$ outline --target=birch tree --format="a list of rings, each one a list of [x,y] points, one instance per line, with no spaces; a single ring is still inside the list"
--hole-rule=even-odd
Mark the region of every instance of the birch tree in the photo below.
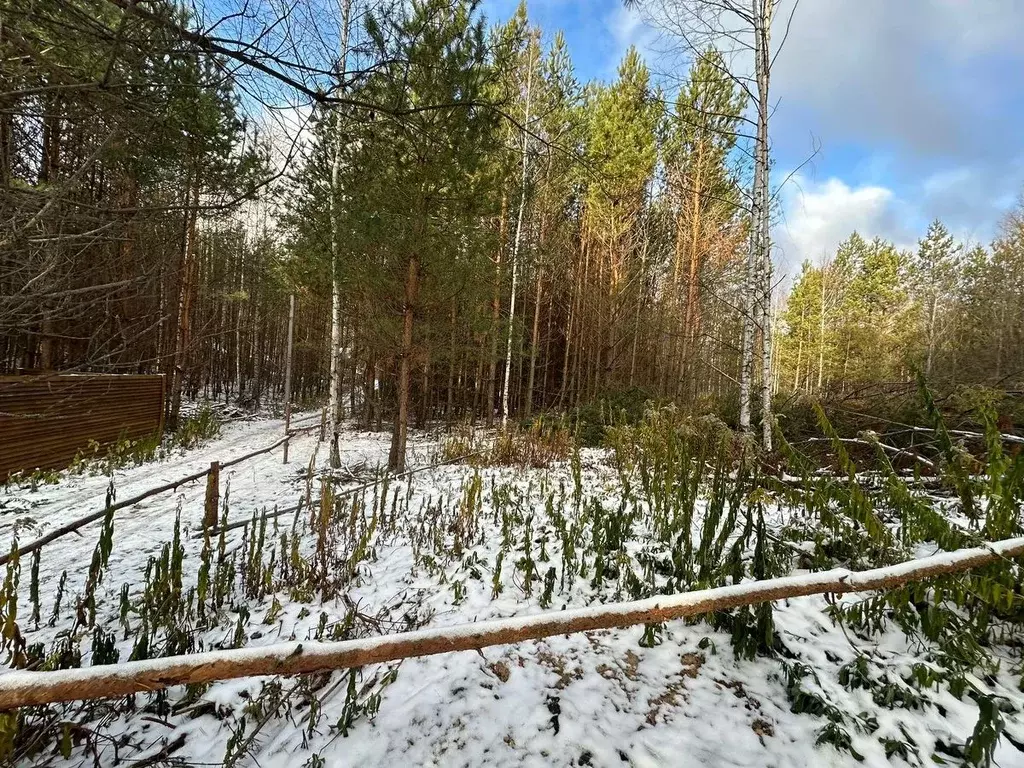
[[[329,357],[329,402],[328,409],[331,426],[330,464],[335,469],[340,467],[339,437],[341,417],[342,363],[342,326],[341,271],[342,247],[341,236],[342,194],[341,175],[344,150],[344,133],[342,129],[341,109],[333,110],[335,141],[331,178],[331,327]],[[340,13],[338,83],[339,90],[344,88],[348,58],[351,0],[340,0]]]
[[[644,7],[650,21],[678,40],[685,56],[694,60],[709,59],[708,52],[717,50],[724,55],[728,64],[711,62],[731,78],[747,97],[754,115],[743,119],[749,132],[742,134],[749,141],[753,171],[747,202],[750,229],[742,307],[741,360],[739,375],[739,427],[752,435],[755,388],[759,388],[761,443],[765,449],[771,450],[773,425],[772,414],[771,318],[772,278],[770,227],[770,156],[769,133],[771,69],[779,50],[771,51],[771,31],[778,0],[627,0],[627,5]]]
[[[509,393],[512,364],[513,341],[519,269],[520,250],[523,237],[523,224],[527,201],[529,151],[529,141],[531,121],[531,102],[534,72],[538,51],[538,41],[535,33],[531,33],[528,38],[526,56],[526,70],[524,78],[524,104],[521,143],[520,194],[511,257],[511,285],[505,359],[504,378],[502,391],[501,412],[502,425],[507,424],[509,412]]]

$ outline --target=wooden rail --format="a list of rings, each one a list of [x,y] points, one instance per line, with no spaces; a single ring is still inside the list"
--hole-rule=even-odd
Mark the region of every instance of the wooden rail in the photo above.
[[[840,569],[740,584],[636,601],[418,631],[373,638],[339,642],[291,642],[251,648],[209,652],[126,663],[49,672],[15,671],[0,676],[0,710],[66,701],[98,699],[159,690],[178,685],[255,676],[305,674],[457,651],[473,650],[572,633],[659,622],[801,596],[869,591],[895,588],[910,582],[963,572],[1024,554],[1024,538],[1015,538],[970,549],[948,552],[883,568],[857,572]]]
[[[211,467],[146,491],[128,499],[118,502],[91,514],[73,521],[19,548],[17,554],[19,558],[36,550],[62,537],[70,534],[89,524],[103,519],[109,509],[118,510],[132,506],[149,497],[175,489],[180,486],[206,477],[212,471]],[[269,446],[219,464],[219,468],[223,469],[243,462],[260,455],[271,452],[286,442],[296,434],[320,428],[317,425],[294,430]],[[0,556],[0,566],[4,565],[12,558],[12,552]]]

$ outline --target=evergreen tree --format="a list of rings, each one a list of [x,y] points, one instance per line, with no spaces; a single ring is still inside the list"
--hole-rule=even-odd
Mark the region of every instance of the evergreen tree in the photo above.
[[[960,266],[958,261],[961,248],[955,244],[952,236],[940,221],[936,220],[931,223],[925,236],[919,243],[918,251],[911,268],[915,291],[921,306],[921,324],[923,328],[925,353],[923,366],[925,374],[930,377],[933,371],[933,365],[949,319],[944,316],[952,301]]]
[[[488,211],[490,179],[485,158],[495,149],[497,114],[483,107],[484,96],[495,74],[488,61],[482,23],[475,15],[475,3],[421,0],[388,19],[369,18],[368,29],[378,59],[387,63],[369,78],[361,95],[368,101],[385,105],[393,112],[409,113],[402,121],[383,121],[361,125],[349,142],[351,179],[346,181],[354,246],[349,271],[363,279],[350,281],[355,290],[373,289],[361,304],[365,310],[370,302],[393,310],[375,319],[376,332],[388,340],[395,373],[394,427],[389,465],[396,471],[403,470],[414,368],[431,365],[422,341],[432,317],[445,316],[453,291],[480,275],[483,231],[477,224]],[[417,104],[451,104],[449,109],[416,111]]]
[[[710,50],[699,57],[691,69],[687,83],[680,89],[674,113],[668,118],[667,135],[663,152],[667,178],[675,210],[675,239],[671,278],[671,292],[678,306],[683,307],[680,332],[670,336],[679,340],[670,357],[676,361],[677,392],[681,393],[685,384],[694,392],[700,377],[693,365],[699,354],[702,307],[701,283],[705,279],[704,268],[709,256],[733,252],[735,232],[728,226],[736,217],[739,199],[737,180],[730,165],[745,100],[734,79],[727,74],[721,55],[716,51]]]
[[[584,204],[585,281],[592,274],[594,290],[590,298],[595,314],[594,338],[588,341],[588,391],[592,397],[611,384],[628,384],[627,362],[630,336],[622,331],[630,317],[625,311],[643,301],[649,264],[644,255],[640,233],[657,156],[655,134],[661,116],[659,103],[651,98],[648,70],[635,48],[630,48],[619,67],[617,79],[612,85],[594,90],[586,148],[586,158],[590,174]],[[640,332],[634,325],[633,334]]]

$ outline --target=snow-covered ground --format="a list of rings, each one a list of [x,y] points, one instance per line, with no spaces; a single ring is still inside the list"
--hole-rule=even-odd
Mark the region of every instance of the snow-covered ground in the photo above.
[[[910,764],[960,763],[949,751],[969,738],[979,714],[972,700],[933,690],[930,705],[917,709],[879,707],[867,689],[839,685],[836,670],[867,653],[892,670],[909,670],[921,653],[894,628],[865,640],[831,623],[821,596],[776,603],[776,631],[808,672],[800,683],[843,713],[855,754],[816,742],[827,718],[793,711],[783,664],[777,659],[737,660],[728,635],[702,622],[673,622],[653,648],[641,645],[644,627],[553,637],[546,640],[403,661],[392,683],[383,685],[386,669],[362,669],[355,680],[355,699],[364,709],[344,728],[352,703],[347,670],[303,687],[297,680],[248,679],[215,683],[186,700],[180,688],[170,693],[168,710],[119,712],[100,716],[91,726],[114,738],[97,742],[95,755],[74,750],[66,764],[114,765],[116,757],[138,760],[160,755],[170,763],[262,766],[404,765],[753,766],[889,765],[902,759],[885,755],[885,737],[918,745]],[[545,500],[573,482],[568,465],[541,470],[480,469],[478,531],[464,552],[427,547],[425,537],[438,534],[424,520],[443,520],[446,532],[459,523],[475,469],[459,465],[438,467],[393,484],[385,507],[402,515],[395,525],[381,527],[345,596],[325,601],[281,591],[247,604],[251,620],[241,622],[246,646],[315,637],[357,611],[364,635],[416,626],[441,626],[541,612],[545,571],[559,562]],[[180,513],[186,587],[198,579],[205,484],[200,480],[117,513],[110,559],[98,596],[99,613],[115,631],[122,660],[132,651],[136,632],[116,629],[120,585],[141,583],[149,561],[173,538],[176,515]],[[326,471],[328,449],[311,434],[294,438],[288,465],[278,450],[223,471],[221,491],[229,488],[229,521],[245,520],[257,511],[291,507],[310,487],[315,498],[320,486],[306,482],[309,465]],[[36,490],[10,488],[0,494],[0,545],[9,550],[15,531],[21,544],[103,507],[108,477],[74,476]],[[282,436],[282,422],[258,421],[228,425],[220,438],[198,449],[113,474],[117,497],[124,498],[270,444]],[[75,609],[66,607],[53,627],[46,625],[62,573],[66,571],[65,604],[83,590],[96,541],[98,524],[43,548],[38,578],[43,618],[39,629],[22,619],[26,643],[51,643],[69,628]],[[1021,677],[1008,666],[982,685],[1013,703],[995,761],[1002,767],[1024,766]],[[342,441],[341,489],[365,482],[387,458],[388,435],[347,430]],[[552,592],[549,610],[615,599],[615,585],[594,588],[587,577]],[[538,578],[529,584],[511,558],[493,578],[503,539],[532,535]],[[586,451],[583,470],[586,493],[615,498],[617,478],[598,451]],[[496,494],[517,494],[530,518],[529,527],[509,532],[492,512]],[[435,446],[428,438],[412,437],[409,467],[431,464]],[[231,617],[201,639],[204,649],[228,645],[236,624]],[[28,558],[22,564],[20,617],[28,616]],[[240,527],[227,534],[227,550],[241,547],[251,533]],[[88,636],[83,638],[83,665],[90,664]],[[60,763],[59,753],[40,756]]]

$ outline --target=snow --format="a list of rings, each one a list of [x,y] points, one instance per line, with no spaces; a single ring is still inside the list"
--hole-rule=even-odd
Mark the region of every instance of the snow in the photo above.
[[[992,543],[986,546],[933,555],[887,567],[857,573],[840,569],[758,581],[748,580],[736,585],[606,605],[596,604],[590,607],[407,632],[394,636],[375,637],[339,642],[294,642],[257,647],[175,656],[120,664],[113,670],[105,666],[42,673],[16,671],[0,677],[0,693],[33,684],[46,685],[88,684],[106,679],[164,675],[187,667],[197,669],[216,663],[227,664],[242,670],[257,661],[278,665],[300,658],[311,661],[378,650],[391,661],[395,646],[400,653],[417,644],[441,643],[453,650],[463,649],[464,644],[487,640],[488,635],[496,636],[539,629],[550,632],[563,625],[568,631],[575,622],[588,620],[608,625],[635,621],[634,616],[659,610],[676,612],[676,618],[693,614],[692,608],[735,598],[749,598],[778,592],[800,594],[867,590],[888,579],[929,572],[933,568],[968,564],[991,555],[1006,556],[1024,553],[1024,537]]]
[[[642,626],[564,635],[512,645],[409,659],[398,665],[396,681],[381,689],[377,714],[357,718],[344,737],[335,726],[344,711],[348,672],[336,672],[318,694],[320,714],[311,725],[308,706],[292,706],[291,716],[267,719],[239,764],[269,768],[310,764],[316,754],[328,765],[365,765],[822,766],[890,766],[878,737],[907,731],[921,747],[921,763],[928,764],[937,742],[963,744],[975,725],[977,706],[943,691],[933,695],[944,709],[889,710],[874,705],[869,691],[843,688],[836,680],[836,669],[867,652],[895,671],[920,661],[920,650],[893,628],[864,640],[834,625],[826,614],[826,598],[812,595],[776,602],[775,623],[784,641],[813,672],[801,682],[853,719],[868,712],[878,720],[878,733],[866,734],[846,724],[862,763],[828,745],[814,745],[825,718],[791,712],[779,661],[735,659],[728,635],[701,621],[670,621],[656,647],[641,647]],[[507,559],[503,591],[492,600],[491,568],[501,544],[501,523],[488,516],[492,486],[515,488],[532,505],[538,531],[545,517],[542,487],[573,486],[568,466],[547,470],[483,469],[482,543],[472,549],[487,566],[478,580],[466,569],[464,556],[426,568],[411,540],[425,501],[456,498],[472,467],[446,465],[393,484],[410,503],[397,533],[379,536],[346,598],[390,632],[403,630],[407,616],[427,624],[421,631],[478,632],[490,622],[545,621],[538,585],[528,598]],[[149,719],[141,708],[99,724],[109,736],[129,738],[119,757],[145,760],[184,734],[184,744],[172,757],[191,763],[221,764],[247,706],[274,677],[217,681],[184,711]],[[112,553],[99,598],[102,616],[114,617],[121,583],[139,583],[147,563],[172,536],[176,514],[180,513],[188,584],[196,579],[205,484],[200,480],[116,513]],[[328,449],[311,434],[294,437],[287,466],[278,450],[222,471],[222,495],[228,487],[231,521],[245,520],[256,510],[291,507],[304,492],[306,466],[327,467]],[[11,488],[0,494],[0,545],[9,550],[15,531],[21,544],[103,507],[107,476],[74,476],[36,490]],[[113,481],[121,499],[274,443],[284,432],[280,420],[230,423],[217,441],[156,463],[115,471]],[[330,624],[341,620],[349,609],[345,600],[300,602],[281,592],[250,608],[246,648],[231,652],[240,658],[268,651],[287,655],[300,642],[304,653],[319,653],[310,642],[324,611]],[[50,642],[68,628],[74,610],[65,608],[55,628],[45,623],[62,570],[68,570],[67,597],[83,590],[99,524],[45,546],[40,561],[41,628],[22,627],[28,643]],[[368,472],[386,461],[389,435],[347,429],[341,442],[343,465],[354,469],[348,487],[366,481]],[[615,597],[579,579],[547,608],[589,616]],[[585,492],[614,496],[617,481],[598,450],[584,452]],[[1022,707],[1012,659],[990,681],[978,683]],[[435,442],[424,435],[410,435],[409,467],[430,464]],[[995,753],[1002,768],[1024,767],[1024,754],[1004,737]],[[214,648],[234,631],[229,621],[202,638],[205,649]],[[27,615],[28,559],[22,561],[20,617]],[[358,687],[396,665],[376,665],[362,669]],[[1024,742],[1020,715],[1007,715],[1007,733]],[[271,625],[259,623],[276,597],[283,607]],[[806,586],[837,575],[816,573],[790,577]],[[100,741],[98,764],[114,765],[114,752]],[[282,679],[282,691],[300,701],[297,679]],[[228,533],[228,548],[241,545],[243,530]],[[123,660],[133,641],[117,635]],[[643,602],[657,604],[693,599],[656,597]],[[749,588],[741,584],[723,588],[727,593]],[[65,763],[83,764],[80,751]],[[454,584],[461,583],[465,593],[457,600]],[[257,719],[250,711],[247,735]],[[20,674],[6,672],[0,684]]]

